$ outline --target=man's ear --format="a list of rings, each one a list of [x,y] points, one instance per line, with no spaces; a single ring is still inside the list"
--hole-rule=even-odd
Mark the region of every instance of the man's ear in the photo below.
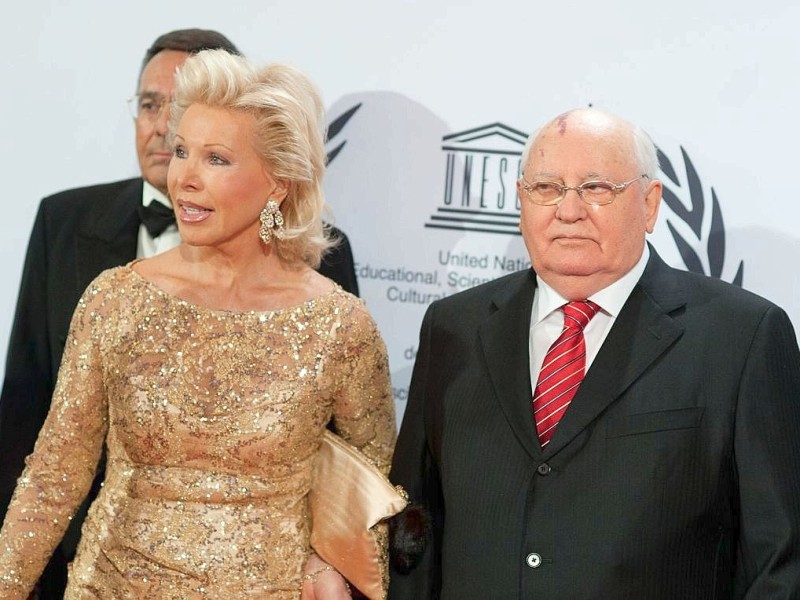
[[[655,226],[662,198],[662,184],[660,180],[654,179],[648,185],[645,196],[646,214],[646,229],[647,233],[652,233]]]

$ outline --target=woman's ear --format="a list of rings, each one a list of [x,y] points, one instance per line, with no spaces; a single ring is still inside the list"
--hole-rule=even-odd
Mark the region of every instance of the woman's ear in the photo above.
[[[273,191],[269,194],[269,199],[275,200],[280,205],[288,194],[289,188],[289,184],[286,180],[271,178],[274,185]]]

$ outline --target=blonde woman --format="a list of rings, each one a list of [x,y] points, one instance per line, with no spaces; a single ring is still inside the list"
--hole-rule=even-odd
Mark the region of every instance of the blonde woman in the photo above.
[[[344,579],[309,549],[308,492],[313,461],[327,423],[387,472],[396,437],[385,345],[363,303],[314,270],[330,243],[323,225],[324,120],[320,96],[306,76],[286,65],[258,68],[223,51],[205,51],[188,59],[178,73],[170,126],[174,151],[167,180],[183,242],[162,255],[103,272],[86,290],[75,313],[50,413],[18,486],[0,535],[0,597],[25,598],[88,488],[105,443],[107,460],[105,483],[86,520],[65,598],[248,598],[321,599],[349,597]]]

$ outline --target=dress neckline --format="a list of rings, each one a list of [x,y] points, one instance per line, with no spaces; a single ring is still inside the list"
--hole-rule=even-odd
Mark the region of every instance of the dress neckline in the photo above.
[[[126,270],[133,275],[135,279],[160,296],[182,306],[198,311],[220,316],[234,316],[238,315],[259,316],[270,316],[306,310],[319,302],[331,298],[343,290],[339,285],[333,282],[333,286],[330,290],[297,304],[266,310],[242,310],[216,309],[198,304],[175,295],[165,290],[133,269],[133,265],[143,259],[136,259],[125,266]]]

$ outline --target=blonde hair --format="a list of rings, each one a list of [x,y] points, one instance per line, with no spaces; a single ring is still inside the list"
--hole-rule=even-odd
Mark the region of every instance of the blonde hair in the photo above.
[[[246,112],[255,118],[254,140],[257,150],[274,177],[287,183],[288,193],[281,207],[286,227],[284,238],[272,242],[280,259],[291,264],[303,262],[314,268],[318,267],[324,252],[335,243],[328,236],[322,217],[327,208],[322,185],[326,158],[324,146],[326,128],[321,97],[315,85],[304,73],[291,66],[277,63],[258,68],[242,56],[235,56],[223,50],[206,50],[188,58],[176,76],[176,87],[170,115],[170,139],[174,136],[177,125],[188,107],[193,104]]]

